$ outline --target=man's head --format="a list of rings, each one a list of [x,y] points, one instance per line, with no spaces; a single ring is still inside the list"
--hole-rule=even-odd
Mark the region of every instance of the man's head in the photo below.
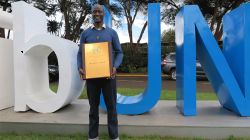
[[[101,5],[97,4],[95,4],[92,8],[92,16],[94,23],[103,23],[104,11]]]

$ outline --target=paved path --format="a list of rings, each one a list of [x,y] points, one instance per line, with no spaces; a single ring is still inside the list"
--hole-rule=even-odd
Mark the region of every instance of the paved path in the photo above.
[[[250,137],[250,119],[247,117],[240,117],[235,114],[224,109],[219,105],[218,101],[197,101],[197,109],[198,115],[191,117],[185,117],[181,115],[176,107],[176,101],[159,101],[155,107],[147,113],[140,115],[135,115],[131,116],[125,115],[119,115],[119,128],[120,134],[135,135],[139,136],[148,135],[176,136],[179,137],[198,137],[212,139],[217,139],[226,138],[230,136],[241,137]],[[57,134],[75,134],[79,133],[83,134],[87,134],[88,126],[88,110],[89,108],[87,100],[78,100],[54,113],[44,114],[31,111],[20,113],[15,113],[12,108],[7,109],[0,111],[0,133],[11,133],[9,132],[22,133]],[[107,133],[107,114],[100,110],[100,132],[103,133],[103,132]]]

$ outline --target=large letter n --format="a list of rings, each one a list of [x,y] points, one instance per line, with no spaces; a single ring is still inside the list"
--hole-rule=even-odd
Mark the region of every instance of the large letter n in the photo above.
[[[248,48],[250,36],[247,34],[249,31],[250,15],[246,13],[250,11],[250,4],[244,4],[223,17],[223,27],[224,31],[223,38],[224,40],[223,53],[220,49],[200,11],[197,6],[184,6],[176,17],[176,41],[177,47],[176,51],[177,75],[177,106],[184,115],[196,115],[196,54],[216,94],[221,105],[226,108],[242,116],[250,116],[250,96],[249,88],[250,75],[249,77],[250,70],[249,59],[250,55],[246,55],[250,52]]]

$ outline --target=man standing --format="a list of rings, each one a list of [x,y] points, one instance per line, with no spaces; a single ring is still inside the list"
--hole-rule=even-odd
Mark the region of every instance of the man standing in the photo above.
[[[92,12],[93,26],[84,31],[81,35],[80,41],[80,45],[77,57],[78,66],[80,75],[85,75],[83,70],[82,59],[82,48],[83,44],[88,43],[106,42],[110,42],[112,45],[113,69],[111,78],[102,78],[90,79],[86,80],[87,86],[87,93],[90,107],[89,116],[89,140],[98,140],[99,117],[99,113],[100,93],[102,92],[107,109],[108,123],[108,129],[110,138],[115,140],[119,140],[118,133],[118,124],[116,106],[117,95],[116,86],[116,80],[115,78],[116,74],[116,70],[121,63],[123,58],[123,54],[120,43],[117,33],[113,29],[106,27],[103,23],[104,12],[101,5],[97,4],[92,7]]]

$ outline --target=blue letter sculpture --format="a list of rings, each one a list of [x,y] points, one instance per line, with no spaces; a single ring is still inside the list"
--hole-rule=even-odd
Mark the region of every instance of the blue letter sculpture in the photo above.
[[[197,6],[184,6],[176,17],[176,40],[177,48],[176,52],[177,60],[177,106],[184,115],[196,115],[196,50],[197,52],[197,57],[200,61],[203,68],[216,93],[220,103],[223,107],[232,111],[242,116],[250,116],[250,93],[249,89],[250,75],[250,49],[249,51],[250,37],[249,33],[250,31],[250,13],[249,15],[250,8],[250,4],[244,4],[223,17],[223,24],[224,32],[223,37],[224,41],[223,48],[223,53],[220,49],[200,11]]]
[[[161,42],[160,21],[160,4],[149,4],[148,7],[148,39],[149,37],[148,44],[148,85],[144,92],[138,95],[134,96],[124,96],[120,94],[117,95],[117,110],[118,114],[125,114],[132,115],[141,114],[146,112],[150,110],[156,104],[160,97],[161,91],[161,68],[160,64],[161,58],[161,47],[160,40]],[[110,19],[111,20],[110,16],[107,11],[106,9],[104,20],[106,25],[110,27],[111,25]],[[101,97],[101,106],[104,110],[105,109],[105,105],[103,97]]]

